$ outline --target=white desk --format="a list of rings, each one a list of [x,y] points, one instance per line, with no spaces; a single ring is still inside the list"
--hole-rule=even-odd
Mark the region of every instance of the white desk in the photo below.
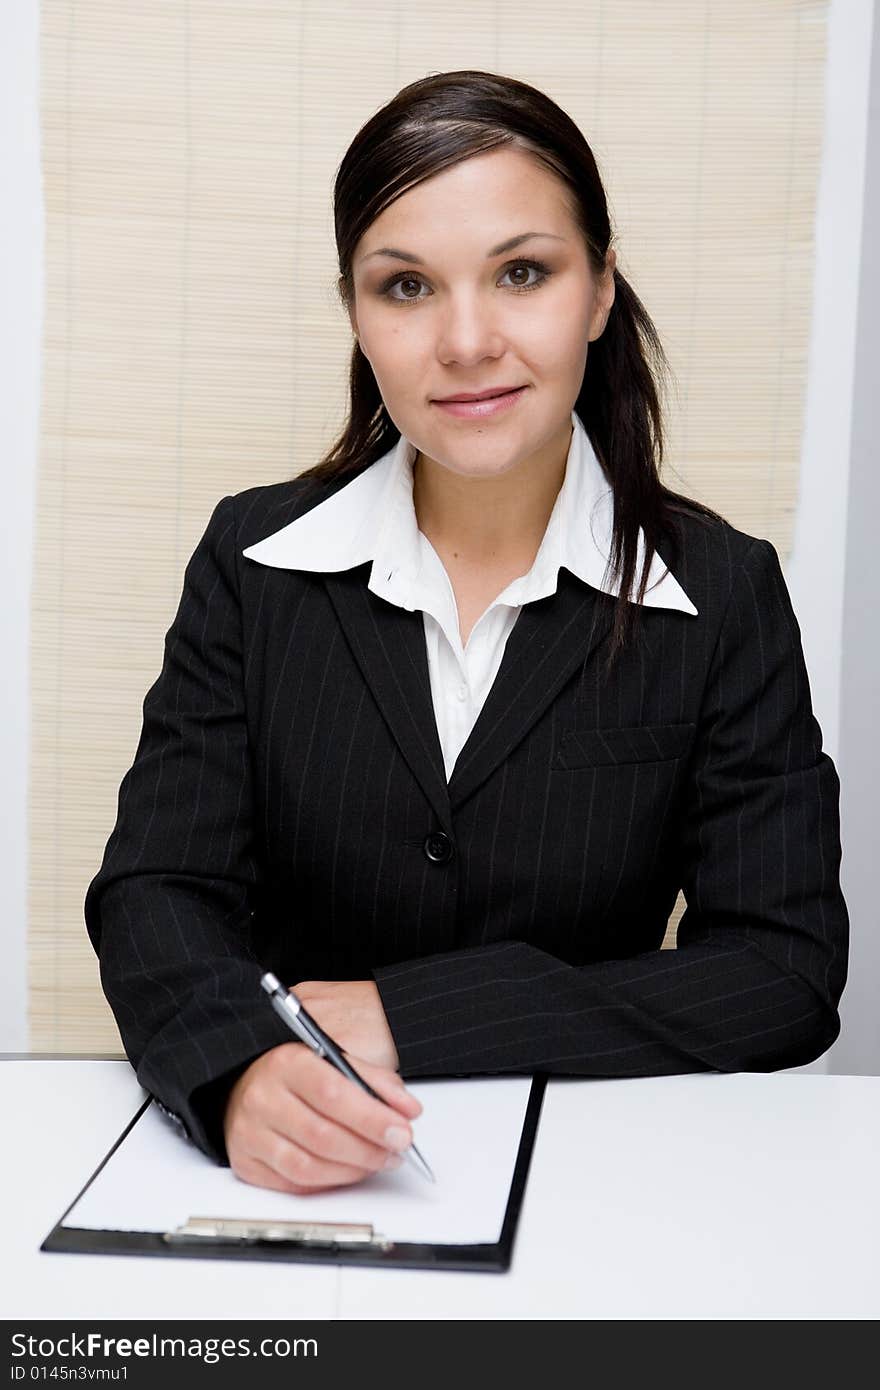
[[[38,1247],[145,1097],[127,1061],[23,1060],[0,1061],[0,1083],[6,1141],[0,1163],[6,1233],[2,1256],[5,1318],[273,1318],[652,1319],[875,1319],[880,1309],[880,1078],[795,1073],[682,1076],[618,1081],[553,1080],[548,1086],[509,1274],[469,1274],[215,1260],[201,1261],[40,1253]]]

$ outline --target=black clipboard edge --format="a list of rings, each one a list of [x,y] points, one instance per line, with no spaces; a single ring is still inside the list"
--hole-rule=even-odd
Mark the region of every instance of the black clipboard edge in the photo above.
[[[62,1214],[50,1236],[60,1229],[65,1218],[109,1161],[112,1156],[143,1115],[152,1102],[153,1096],[148,1096],[142,1103],[101,1161],[98,1166],[87,1180]],[[44,1242],[40,1245],[40,1250],[51,1248]]]
[[[92,1183],[153,1100],[148,1097],[38,1248],[46,1252],[212,1259],[331,1264],[352,1266],[504,1273],[509,1267],[548,1077],[537,1073],[532,1079],[505,1215],[499,1240],[493,1244],[444,1245],[398,1242],[386,1250],[338,1250],[279,1244],[271,1242],[242,1244],[213,1241],[201,1247],[189,1244],[169,1245],[159,1233],[97,1230],[62,1226],[65,1217]]]

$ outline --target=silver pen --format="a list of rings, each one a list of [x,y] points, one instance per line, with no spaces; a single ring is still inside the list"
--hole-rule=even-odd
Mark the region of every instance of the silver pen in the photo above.
[[[272,972],[265,972],[261,978],[261,985],[268,995],[275,1010],[300,1040],[305,1043],[320,1057],[324,1057],[340,1072],[370,1095],[383,1103],[388,1104],[354,1069],[346,1059],[339,1048],[308,1013],[293,991],[284,989]],[[436,1180],[428,1164],[413,1143],[404,1153],[422,1174],[432,1182]]]

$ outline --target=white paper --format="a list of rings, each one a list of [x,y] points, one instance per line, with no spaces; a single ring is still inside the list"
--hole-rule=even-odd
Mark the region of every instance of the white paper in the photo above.
[[[433,1184],[419,1173],[408,1158],[398,1170],[375,1175],[354,1185],[307,1196],[283,1193],[245,1183],[183,1139],[157,1106],[151,1104],[91,1184],[65,1216],[62,1226],[97,1230],[169,1232],[195,1217],[336,1221],[372,1224],[374,1232],[397,1242],[440,1244],[497,1243],[500,1237],[531,1085],[529,1076],[430,1081],[406,1086],[424,1107],[412,1126],[414,1141],[438,1180]]]

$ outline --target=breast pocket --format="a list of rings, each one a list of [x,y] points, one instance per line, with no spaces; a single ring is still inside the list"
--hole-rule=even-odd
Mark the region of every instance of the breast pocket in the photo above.
[[[692,723],[644,725],[623,728],[590,728],[570,727],[561,734],[555,750],[552,765],[553,769],[569,769],[590,766],[637,764],[660,762],[680,758],[690,747],[696,726]]]

